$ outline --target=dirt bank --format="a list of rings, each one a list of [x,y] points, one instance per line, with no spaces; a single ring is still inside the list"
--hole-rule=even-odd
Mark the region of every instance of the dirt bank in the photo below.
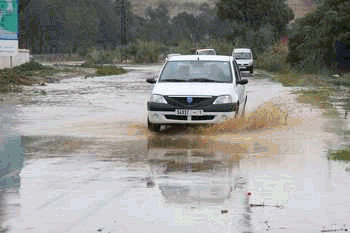
[[[46,92],[38,92],[34,90],[36,86],[43,86],[47,85],[51,83],[56,83],[66,79],[78,77],[85,78],[90,78],[94,76],[96,72],[96,68],[87,68],[79,67],[79,64],[67,62],[63,63],[51,63],[43,64],[52,67],[59,71],[56,73],[45,75],[39,75],[29,76],[25,77],[25,81],[24,85],[20,85],[20,89],[16,92],[10,92],[0,93],[0,104],[12,104],[10,105],[25,104],[31,102],[31,97],[35,95],[44,95]]]

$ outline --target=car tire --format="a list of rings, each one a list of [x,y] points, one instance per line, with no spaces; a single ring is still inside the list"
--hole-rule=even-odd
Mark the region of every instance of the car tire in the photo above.
[[[253,67],[252,65],[249,69],[250,73],[253,73]]]
[[[237,119],[239,115],[239,103],[237,103],[237,107],[235,111],[234,119]]]
[[[147,126],[150,131],[155,132],[160,132],[161,125],[159,124],[154,124],[149,121],[149,119],[147,119]]]

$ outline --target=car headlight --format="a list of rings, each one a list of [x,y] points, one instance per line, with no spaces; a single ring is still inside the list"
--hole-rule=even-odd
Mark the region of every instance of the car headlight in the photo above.
[[[151,97],[150,102],[157,103],[162,103],[167,104],[167,102],[163,96],[161,95],[153,94]]]
[[[232,97],[229,95],[222,95],[224,96],[219,96],[214,102],[213,104],[221,104],[232,103],[233,101],[232,102]]]

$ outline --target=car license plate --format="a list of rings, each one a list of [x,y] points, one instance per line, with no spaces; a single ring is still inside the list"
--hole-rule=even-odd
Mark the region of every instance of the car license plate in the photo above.
[[[176,109],[175,113],[177,114],[175,115],[182,115],[186,116],[193,115],[203,115],[203,110],[198,110],[182,109]]]

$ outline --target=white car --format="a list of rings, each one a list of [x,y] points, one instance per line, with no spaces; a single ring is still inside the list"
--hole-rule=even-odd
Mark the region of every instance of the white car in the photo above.
[[[196,55],[216,55],[216,53],[215,49],[200,49],[196,50]]]
[[[254,63],[253,59],[253,55],[251,49],[247,48],[238,48],[233,50],[232,55],[236,60],[238,65],[239,65],[240,70],[247,70],[251,72],[249,73],[253,73]]]
[[[234,58],[230,56],[192,55],[171,56],[164,65],[157,79],[146,79],[148,83],[155,84],[150,99],[147,104],[148,115],[148,128],[153,131],[160,131],[162,125],[183,124],[209,124],[218,123],[230,118],[235,117],[240,114],[244,114],[247,98],[245,86],[249,81],[241,78],[238,66]]]

